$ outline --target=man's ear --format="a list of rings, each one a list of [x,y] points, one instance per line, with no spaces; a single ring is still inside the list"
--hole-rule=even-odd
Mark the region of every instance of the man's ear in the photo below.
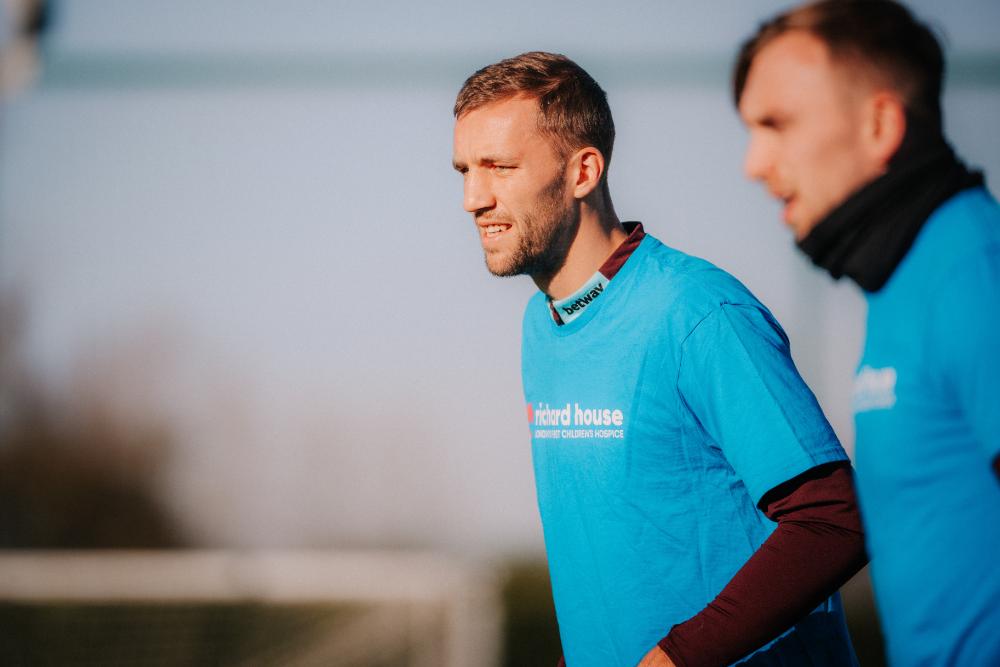
[[[576,151],[569,159],[568,166],[574,185],[573,194],[575,198],[582,199],[586,197],[597,188],[601,181],[605,171],[605,159],[601,152],[595,147],[585,147]]]
[[[905,107],[898,94],[888,91],[881,91],[873,94],[869,101],[868,110],[868,121],[865,128],[865,140],[871,158],[880,164],[887,165],[902,144],[907,126]]]

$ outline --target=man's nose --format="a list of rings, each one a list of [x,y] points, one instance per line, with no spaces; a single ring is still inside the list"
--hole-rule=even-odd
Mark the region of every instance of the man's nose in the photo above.
[[[771,168],[772,159],[770,151],[765,142],[761,138],[751,136],[750,140],[747,147],[743,166],[745,175],[752,180],[765,180]]]
[[[469,172],[466,176],[464,183],[464,199],[463,204],[464,208],[467,212],[474,213],[480,210],[492,208],[495,206],[496,202],[487,178],[482,175]]]

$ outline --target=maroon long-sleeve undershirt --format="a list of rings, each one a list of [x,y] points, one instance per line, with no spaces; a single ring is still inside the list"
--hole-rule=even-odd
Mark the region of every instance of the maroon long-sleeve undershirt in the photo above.
[[[867,562],[850,464],[841,462],[818,466],[774,488],[764,496],[759,505],[764,513],[778,524],[775,530],[711,603],[694,617],[672,628],[658,644],[678,667],[709,667],[729,664],[775,638],[802,618],[840,587]]]

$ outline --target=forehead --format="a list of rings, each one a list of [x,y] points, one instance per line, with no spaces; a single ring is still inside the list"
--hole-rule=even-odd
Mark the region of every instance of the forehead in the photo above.
[[[843,67],[832,60],[829,49],[822,40],[803,30],[792,30],[775,38],[760,50],[755,57],[750,68],[739,106],[741,114],[751,119],[759,115],[771,113],[778,109],[832,104],[840,99],[845,89]]]
[[[524,149],[544,139],[539,131],[538,124],[540,110],[537,99],[521,98],[512,98],[483,106],[466,113],[455,121],[455,153],[464,152],[483,153],[508,152]]]

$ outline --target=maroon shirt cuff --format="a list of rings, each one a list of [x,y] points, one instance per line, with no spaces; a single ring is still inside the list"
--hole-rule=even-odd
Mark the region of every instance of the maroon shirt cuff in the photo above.
[[[703,667],[727,665],[774,639],[804,617],[860,570],[867,561],[850,464],[845,461],[818,466],[770,490],[758,504],[766,515],[779,524],[776,529],[708,606],[692,618],[672,628],[658,644],[678,667]]]

